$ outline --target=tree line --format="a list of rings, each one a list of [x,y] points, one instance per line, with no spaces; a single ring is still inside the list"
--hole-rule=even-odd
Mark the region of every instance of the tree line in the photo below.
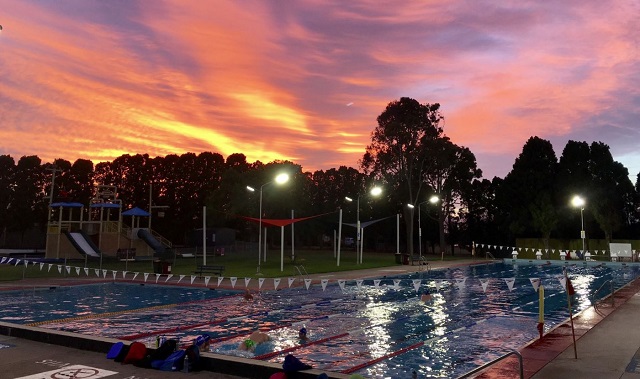
[[[193,230],[202,226],[202,207],[207,206],[208,225],[237,229],[240,239],[257,240],[257,227],[238,216],[259,216],[259,192],[248,193],[247,186],[263,190],[263,218],[289,218],[293,209],[297,218],[333,212],[342,207],[345,222],[355,222],[355,204],[345,203],[345,196],[360,198],[360,220],[364,221],[401,213],[404,226],[402,230],[403,250],[417,252],[417,219],[421,218],[422,246],[470,245],[472,241],[511,246],[518,237],[563,238],[580,238],[581,211],[570,206],[570,198],[577,193],[585,198],[584,220],[588,238],[634,238],[640,231],[640,173],[634,187],[626,167],[614,160],[606,143],[569,141],[558,159],[550,142],[534,136],[525,143],[510,172],[503,178],[484,179],[473,154],[467,147],[456,145],[444,132],[440,104],[422,104],[409,97],[390,102],[379,116],[369,144],[356,168],[344,166],[309,173],[291,161],[247,162],[245,154],[237,153],[226,157],[214,152],[176,154],[152,158],[147,154],[123,155],[111,161],[94,164],[90,160],[79,159],[72,163],[61,158],[44,164],[38,156],[23,156],[16,162],[10,155],[0,155],[0,229],[6,237],[7,232],[22,233],[35,225],[44,231],[49,216],[49,202],[73,201],[89,205],[97,184],[116,186],[124,208],[162,206],[162,216],[154,214],[153,228],[176,244],[187,244]],[[337,228],[337,216],[296,225],[296,244],[318,245]],[[365,236],[366,248],[395,240],[396,229],[387,225]],[[292,178],[282,189],[270,182],[276,174],[285,170]],[[375,185],[382,186],[384,193],[380,198],[369,197],[368,190]],[[439,201],[432,203],[426,200],[435,195]]]

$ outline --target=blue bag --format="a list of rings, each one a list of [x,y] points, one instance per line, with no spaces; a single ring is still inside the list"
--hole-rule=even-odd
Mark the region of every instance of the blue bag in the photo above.
[[[170,355],[164,360],[157,360],[151,362],[151,367],[163,371],[177,371],[182,370],[184,362],[185,350],[179,350],[174,352]]]
[[[107,354],[106,358],[109,359],[115,359],[124,347],[124,343],[122,342],[118,342],[113,345],[112,346]]]

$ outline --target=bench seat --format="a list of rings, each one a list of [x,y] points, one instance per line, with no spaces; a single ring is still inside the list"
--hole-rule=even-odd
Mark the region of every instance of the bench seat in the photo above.
[[[219,265],[197,265],[197,267],[194,273],[198,274],[199,277],[202,277],[204,273],[205,274],[210,273],[208,274],[213,274],[221,277],[225,270],[225,266]]]

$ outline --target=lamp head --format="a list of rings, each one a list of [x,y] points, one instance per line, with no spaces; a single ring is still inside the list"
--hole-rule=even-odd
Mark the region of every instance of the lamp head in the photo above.
[[[429,201],[431,204],[435,204],[439,202],[440,200],[440,198],[436,195],[434,195],[430,197]]]
[[[289,179],[289,175],[286,173],[282,173],[278,175],[277,175],[275,179],[275,182],[278,184],[282,184],[286,183]]]
[[[375,186],[370,190],[370,194],[373,196],[379,196],[382,192],[382,188],[377,186]]]
[[[585,204],[585,201],[581,196],[577,195],[573,197],[571,201],[572,205],[575,207],[583,208]]]
[[[250,186],[246,186],[246,189],[251,192],[255,192],[255,189],[254,188]]]

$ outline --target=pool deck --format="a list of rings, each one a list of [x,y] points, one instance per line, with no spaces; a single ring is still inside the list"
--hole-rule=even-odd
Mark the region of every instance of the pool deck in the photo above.
[[[591,307],[573,316],[576,343],[574,348],[570,319],[546,333],[543,338],[531,342],[519,351],[523,358],[524,378],[542,379],[591,378],[606,379],[611,378],[640,379],[640,319],[640,280],[636,279],[597,308]],[[13,378],[27,377],[31,379],[60,377],[93,378],[107,377],[115,379],[176,378],[177,373],[143,369],[106,360],[102,352],[59,346],[53,347],[55,343],[38,342],[28,337],[18,337],[8,329],[0,324],[0,377]],[[412,273],[424,268],[419,266],[393,266],[382,268],[309,275],[314,280],[362,279]],[[484,379],[519,378],[519,366],[516,358],[511,356],[474,377]],[[89,281],[85,279],[29,279],[13,282],[0,282],[0,290],[74,284]],[[228,379],[253,378],[263,378],[260,370],[245,374],[230,370],[234,375],[208,371],[187,373],[191,377],[202,377]],[[487,263],[483,260],[430,261],[430,269],[444,269],[464,265]],[[299,377],[314,378],[320,371],[313,370]],[[330,378],[349,378],[345,375],[328,373]],[[106,339],[98,340],[94,344],[112,343]],[[249,287],[256,290],[258,283],[251,283]],[[105,369],[115,373],[106,377]],[[231,357],[231,362],[244,359]],[[100,373],[93,372],[94,368],[100,369]],[[83,368],[75,365],[83,365],[90,368]],[[50,371],[56,374],[43,374]]]

